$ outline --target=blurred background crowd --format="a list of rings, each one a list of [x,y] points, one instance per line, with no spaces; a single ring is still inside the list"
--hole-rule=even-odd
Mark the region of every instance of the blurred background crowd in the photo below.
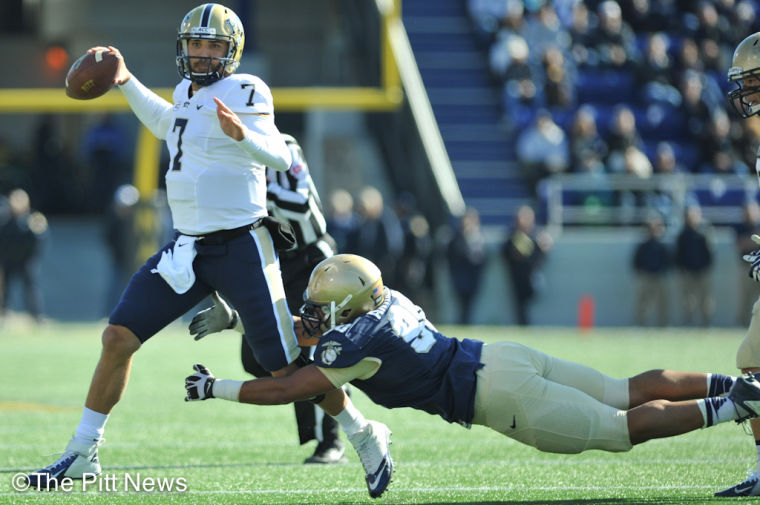
[[[402,2],[412,45],[424,42],[435,17],[424,23],[426,13],[442,8],[446,21],[461,11],[479,53],[485,60],[488,84],[498,98],[496,132],[487,134],[506,146],[504,165],[488,165],[481,178],[495,192],[503,171],[514,169],[527,191],[506,214],[497,216],[466,193],[470,182],[457,172],[468,209],[462,216],[440,219],[422,205],[424,188],[400,187],[393,175],[384,185],[358,174],[376,158],[365,150],[349,157],[345,145],[363,145],[354,138],[316,155],[306,149],[306,159],[324,162],[324,169],[315,174],[328,218],[328,231],[336,238],[340,251],[366,255],[384,270],[387,283],[410,294],[436,319],[464,323],[505,319],[477,312],[485,297],[495,306],[512,305],[507,322],[532,324],[530,305],[548,285],[541,266],[560,269],[550,255],[577,260],[582,254],[569,252],[567,237],[562,248],[546,229],[550,215],[547,181],[566,174],[586,177],[581,190],[562,193],[561,202],[591,209],[627,205],[647,211],[623,224],[637,225],[622,262],[639,283],[626,320],[638,324],[712,324],[716,298],[709,279],[719,261],[710,205],[728,202],[738,211],[717,223],[731,230],[732,256],[752,250],[749,234],[760,231],[760,213],[753,171],[760,132],[758,119],[742,120],[731,110],[725,94],[734,86],[725,79],[735,46],[749,34],[760,30],[760,0],[443,0],[434,8],[419,0]],[[109,273],[97,316],[106,316],[132,272],[142,261],[135,235],[150,233],[162,242],[172,233],[162,189],[149,201],[142,200],[134,185],[136,122],[129,114],[91,114],[75,119],[52,113],[23,118],[30,132],[25,146],[0,132],[0,272],[0,308],[10,281],[26,289],[16,305],[26,307],[37,320],[44,312],[39,286],[40,259],[50,235],[74,237],[81,229],[60,227],[73,217],[96,221],[97,239],[104,249]],[[352,37],[368,37],[341,26],[356,3],[324,0],[328,33],[318,51],[335,51],[323,59],[353,80]],[[751,181],[732,193],[722,186],[691,190],[679,202],[669,190],[615,186],[611,181],[619,175],[646,181],[674,174],[689,178],[723,175]],[[683,317],[675,321],[667,307],[669,272],[679,271],[678,292],[695,295],[683,300]],[[303,135],[309,122],[301,114],[279,114],[280,130]],[[755,292],[743,282],[735,322],[742,325]],[[243,1],[231,3],[262,26],[267,26],[265,14]],[[490,271],[502,273],[505,301],[493,301]],[[251,29],[246,48],[266,54],[266,36]],[[280,66],[271,64],[272,85],[303,85],[277,78]],[[158,218],[147,232],[141,212],[147,209]],[[447,143],[455,172],[459,170],[457,147]],[[296,72],[300,65],[282,65],[301,79],[310,72]],[[426,57],[418,53],[418,62],[425,78]],[[441,304],[441,292],[452,294],[450,304]],[[444,138],[452,130],[438,117]],[[366,136],[378,131],[369,118]],[[353,85],[366,84],[358,70]],[[160,66],[168,69],[173,60],[165,57]],[[472,141],[470,151],[480,151],[480,144]],[[435,110],[437,92],[429,89]],[[467,128],[467,117],[454,117]],[[499,193],[488,201],[507,200]],[[453,53],[449,67],[458,65]],[[452,94],[460,83],[451,81]]]

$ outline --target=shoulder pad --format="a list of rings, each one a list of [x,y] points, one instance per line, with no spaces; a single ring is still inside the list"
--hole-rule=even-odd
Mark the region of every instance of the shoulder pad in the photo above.
[[[172,100],[173,104],[181,103],[188,100],[188,89],[191,84],[191,80],[184,79],[178,83],[173,92]]]
[[[232,74],[214,85],[220,87],[216,96],[222,100],[231,110],[237,113],[260,114],[273,114],[274,110],[271,92],[269,88],[264,81],[257,77],[249,74]]]

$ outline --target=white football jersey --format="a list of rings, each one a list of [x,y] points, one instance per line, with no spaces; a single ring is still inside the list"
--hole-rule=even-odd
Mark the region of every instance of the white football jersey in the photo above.
[[[131,106],[140,119],[157,136],[166,140],[171,161],[166,176],[167,195],[175,229],[185,234],[197,235],[246,225],[266,215],[266,168],[222,131],[216,112],[217,106],[212,98],[217,97],[239,116],[242,122],[253,132],[279,139],[280,134],[274,122],[273,100],[268,86],[258,77],[247,74],[233,74],[209,86],[200,88],[189,98],[190,80],[182,80],[173,92],[173,104],[149,103],[145,93],[152,94],[140,84],[128,82],[130,88],[124,90]],[[135,94],[136,86],[143,89]]]

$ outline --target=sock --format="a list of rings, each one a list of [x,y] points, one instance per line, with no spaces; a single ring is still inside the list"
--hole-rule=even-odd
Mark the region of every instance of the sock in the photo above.
[[[94,441],[99,441],[103,436],[105,425],[108,419],[109,415],[100,413],[84,407],[82,417],[76,430],[75,434],[75,438],[81,442],[90,443]]]
[[[756,465],[756,469],[760,474],[760,440],[755,440],[755,444],[758,457],[758,461]]]
[[[346,408],[337,415],[333,417],[339,424],[344,433],[349,437],[361,430],[365,426],[367,425],[367,421],[361,413],[355,407],[352,402],[348,401]]]
[[[720,374],[707,374],[707,383],[708,387],[707,396],[712,397],[719,396],[728,393],[735,382],[737,378],[726,375]]]
[[[723,397],[713,397],[696,401],[699,407],[705,421],[704,427],[709,427],[724,422],[737,420],[740,416],[737,407],[731,399]]]

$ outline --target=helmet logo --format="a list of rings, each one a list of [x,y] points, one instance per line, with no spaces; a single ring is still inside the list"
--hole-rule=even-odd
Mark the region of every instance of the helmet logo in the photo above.
[[[335,341],[330,341],[322,344],[323,351],[322,349],[321,358],[322,362],[328,365],[332,365],[338,357],[342,349],[341,345]]]
[[[190,29],[190,33],[194,35],[206,35],[215,36],[216,34],[216,29],[211,27],[193,27]]]

